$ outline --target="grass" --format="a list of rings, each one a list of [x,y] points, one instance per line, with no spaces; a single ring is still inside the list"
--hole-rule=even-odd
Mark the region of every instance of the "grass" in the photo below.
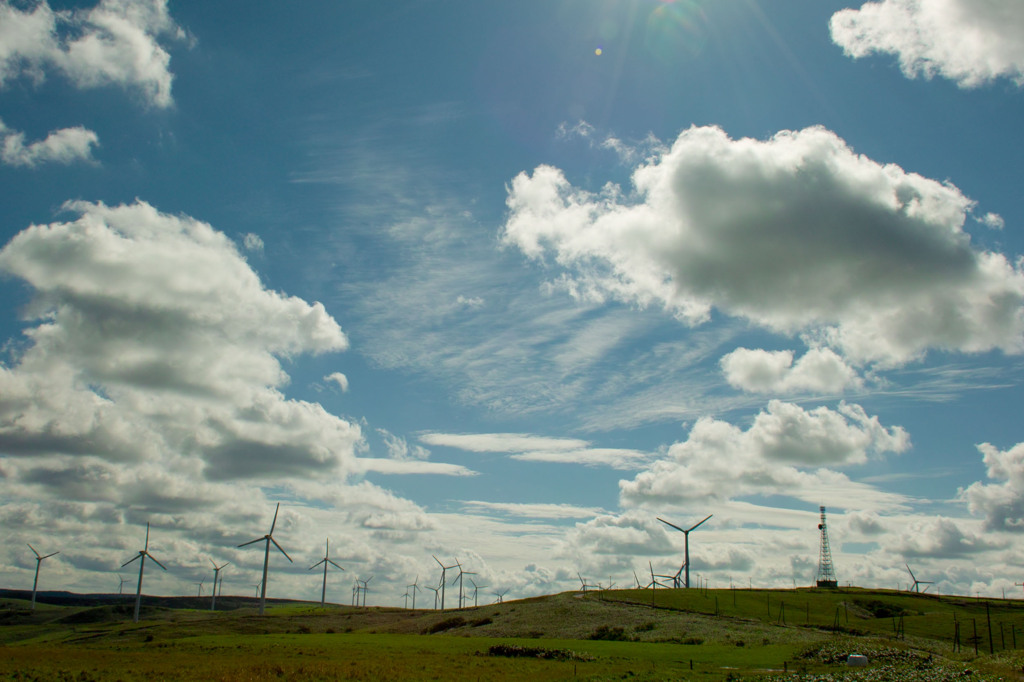
[[[0,601],[0,680],[269,680],[492,679],[541,681],[572,678],[593,680],[732,679],[802,679],[801,674],[828,679],[944,679],[944,671],[960,675],[967,667],[993,676],[1021,670],[1024,658],[1012,645],[1015,632],[1024,650],[1024,609],[1019,602],[978,600],[892,592],[846,589],[834,591],[800,590],[676,590],[569,593],[460,610],[438,611],[274,603],[261,618],[252,607],[220,612],[148,606],[143,609],[143,621],[135,625],[125,604],[62,607],[39,604],[35,613],[16,600]],[[871,677],[852,678],[839,663],[851,652],[871,652]],[[961,650],[953,651],[954,617],[960,624]],[[976,625],[980,636],[978,656],[970,639]]]

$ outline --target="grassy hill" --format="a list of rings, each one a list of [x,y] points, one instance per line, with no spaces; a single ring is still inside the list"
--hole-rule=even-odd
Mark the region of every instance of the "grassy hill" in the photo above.
[[[623,590],[562,594],[465,609],[434,610],[313,605],[301,602],[272,602],[266,616],[258,617],[253,600],[240,600],[231,611],[209,612],[195,598],[148,599],[140,623],[131,623],[131,600],[74,601],[74,605],[39,604],[33,613],[24,600],[0,599],[0,680],[111,680],[173,679],[254,680],[501,679],[534,681],[553,679],[800,679],[801,675],[829,674],[827,679],[960,680],[971,669],[970,679],[1020,679],[1024,654],[1024,604],[1016,601],[971,599],[868,590]],[[852,673],[843,665],[848,653],[864,653],[872,660],[868,670]]]

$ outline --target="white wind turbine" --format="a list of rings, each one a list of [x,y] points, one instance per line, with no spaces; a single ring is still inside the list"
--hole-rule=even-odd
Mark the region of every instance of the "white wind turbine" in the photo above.
[[[309,570],[312,570],[321,564],[324,566],[321,603],[321,607],[325,607],[326,584],[328,564],[332,565],[341,570],[344,571],[344,569],[333,561],[329,559],[329,537],[327,540],[325,557],[318,562],[311,566]]]
[[[222,566],[217,566],[211,558],[210,561],[213,566],[215,572],[214,577],[214,583],[211,610],[215,610],[216,600],[218,589],[218,584],[220,583],[222,588],[222,578],[219,578],[219,574],[222,569],[229,565],[227,561]]]
[[[31,609],[34,610],[35,606],[38,580],[41,562],[46,558],[59,554],[59,551],[44,555],[40,555],[31,545],[27,543],[28,545],[35,555],[36,561],[35,578],[34,578],[31,602]]]
[[[263,569],[262,580],[260,587],[260,596],[259,615],[264,615],[265,609],[266,591],[266,587],[269,559],[269,549],[271,542],[291,563],[292,561],[290,557],[273,538],[272,534],[276,525],[276,521],[281,503],[278,503],[270,530],[266,535],[248,542],[238,545],[238,547],[244,547],[259,542],[265,542],[265,557]]]
[[[134,622],[138,622],[139,618],[141,602],[141,592],[143,581],[145,559],[148,557],[166,572],[167,568],[148,552],[148,543],[149,537],[150,525],[147,521],[146,539],[143,551],[139,550],[138,555],[121,565],[122,568],[135,561],[140,559],[140,565],[133,619]]]

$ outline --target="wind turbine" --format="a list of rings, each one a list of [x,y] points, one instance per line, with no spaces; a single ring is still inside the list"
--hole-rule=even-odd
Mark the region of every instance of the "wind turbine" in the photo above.
[[[412,596],[412,609],[415,610],[415,602],[417,590],[419,589],[418,584],[418,574],[416,578],[412,584],[407,586],[407,592],[411,587],[412,591],[411,598]]]
[[[345,570],[332,560],[329,559],[329,537],[327,540],[325,557],[315,564],[311,566],[309,570],[315,569],[318,565],[323,564],[324,568],[322,589],[321,608],[325,605],[326,584],[328,564],[332,565],[343,571]]]
[[[434,609],[436,610],[438,609],[439,593],[440,588],[436,588],[428,586],[425,588],[432,591],[436,594],[435,595]]]
[[[589,583],[581,576],[579,572],[577,574],[579,579],[580,579],[582,591],[585,595],[588,589],[600,588],[600,586]]]
[[[689,569],[690,564],[688,546],[688,534],[694,530],[714,515],[710,514],[699,522],[687,529],[684,529],[663,519],[656,517],[661,522],[683,533],[684,537],[685,587],[690,588]]]
[[[59,551],[44,555],[40,555],[31,545],[27,543],[28,545],[35,555],[37,564],[36,563],[35,576],[33,586],[31,604],[31,609],[34,611],[36,599],[36,593],[41,562],[46,558],[59,554]]]
[[[130,579],[127,579],[119,575],[120,584],[119,585],[119,595],[123,595],[123,585],[128,582],[130,582]]]
[[[215,573],[214,576],[214,583],[211,610],[215,610],[216,599],[218,590],[218,585],[219,581],[218,578],[220,570],[227,566],[228,562],[218,567],[214,561],[211,558],[210,561],[214,568]],[[220,578],[221,586],[222,588],[222,578]]]
[[[453,579],[452,583],[453,585],[457,579],[459,583],[458,606],[460,610],[464,605],[464,583],[463,576],[467,574],[462,569],[461,565],[456,556],[456,563],[459,573],[457,577]]]
[[[269,548],[271,543],[291,562],[291,558],[272,537],[279,510],[280,504],[278,502],[270,531],[266,535],[248,542],[238,545],[239,548],[259,542],[265,542],[265,556],[260,593],[259,615],[264,615],[265,609],[266,591],[266,587],[269,559]]]
[[[482,586],[478,586],[472,578],[470,578],[470,582],[471,582],[474,588],[474,608],[478,607],[478,590],[482,587],[487,587],[486,585]]]
[[[438,557],[432,555],[435,560],[442,569],[442,574],[439,587],[441,596],[441,610],[444,610],[445,596],[446,571],[451,568],[455,568],[455,566],[445,566],[436,558]]]
[[[500,592],[496,592],[492,593],[497,597],[496,603],[503,603],[503,598],[505,595],[509,590],[509,589],[504,590],[506,591]]]
[[[366,605],[366,596],[368,592],[368,583],[375,576],[371,576],[365,580],[358,580],[358,582],[364,583],[360,589],[362,593],[362,606],[365,607]]]
[[[196,583],[195,583],[198,587],[197,598],[202,596],[202,588],[204,584],[206,578],[202,578],[200,582]]]
[[[913,573],[908,564],[905,564],[906,567],[911,576],[913,584],[910,588],[910,590],[920,593],[920,585],[930,585],[934,584],[934,581],[921,581],[917,580]],[[924,589],[927,591],[928,587]]]
[[[141,591],[143,582],[144,566],[146,557],[148,557],[166,572],[167,568],[148,552],[148,543],[149,537],[150,525],[147,521],[146,539],[144,549],[139,551],[138,555],[121,565],[122,568],[136,560],[140,560],[140,566],[133,620],[138,623],[141,603]]]

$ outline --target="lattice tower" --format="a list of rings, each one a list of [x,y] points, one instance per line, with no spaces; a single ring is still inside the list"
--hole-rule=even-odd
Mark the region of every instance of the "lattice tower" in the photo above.
[[[820,533],[820,541],[819,564],[816,582],[817,587],[824,588],[833,588],[837,587],[838,583],[834,570],[831,554],[827,530],[825,506],[820,506],[820,522],[818,526]]]

